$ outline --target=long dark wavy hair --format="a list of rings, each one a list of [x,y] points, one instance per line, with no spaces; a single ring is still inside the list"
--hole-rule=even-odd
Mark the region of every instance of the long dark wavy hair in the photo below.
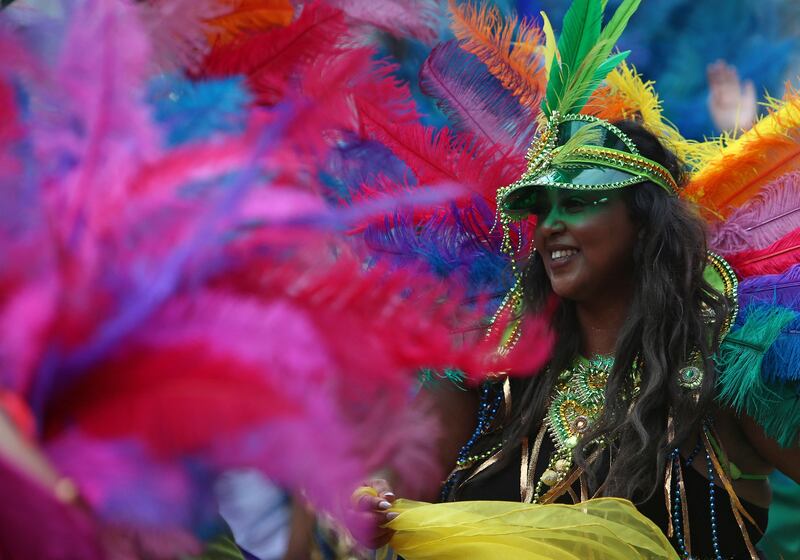
[[[703,272],[707,262],[705,227],[695,210],[684,200],[669,195],[657,185],[648,182],[625,188],[624,199],[632,219],[640,231],[634,251],[635,291],[630,311],[617,340],[614,363],[606,389],[605,410],[576,448],[576,462],[586,469],[590,486],[595,490],[602,484],[601,495],[625,497],[637,502],[648,499],[657,487],[670,450],[680,446],[696,433],[713,404],[715,377],[712,357],[728,308],[729,303],[704,280]],[[582,342],[574,302],[561,300],[552,318],[552,326],[557,338],[552,359],[546,371],[523,386],[504,434],[504,448],[513,449],[542,422],[559,372],[569,367],[579,354]],[[681,186],[685,181],[682,163],[653,134],[636,122],[623,121],[613,123],[630,137],[644,156],[659,163],[669,170]],[[531,312],[542,312],[552,296],[552,289],[540,256],[535,252],[524,272],[526,305]],[[678,371],[686,366],[693,352],[699,352],[705,372],[701,388],[690,392],[678,385]],[[609,442],[611,461],[586,462],[591,447],[584,445],[599,438]],[[631,401],[630,395],[634,394],[632,367],[637,358],[642,365],[637,397]],[[674,420],[674,428],[667,428],[670,415]]]

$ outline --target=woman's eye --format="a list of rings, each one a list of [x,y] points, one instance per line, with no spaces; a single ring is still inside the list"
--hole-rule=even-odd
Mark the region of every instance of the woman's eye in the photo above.
[[[586,208],[587,202],[580,198],[569,198],[562,203],[563,208],[565,212],[570,213],[578,213],[582,211]]]
[[[532,207],[531,211],[532,215],[536,216],[537,218],[541,218],[547,216],[550,211],[550,206],[543,204],[537,204]]]

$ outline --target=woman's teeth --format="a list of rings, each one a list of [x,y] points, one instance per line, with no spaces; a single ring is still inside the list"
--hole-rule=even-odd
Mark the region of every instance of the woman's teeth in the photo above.
[[[557,260],[567,258],[573,255],[578,253],[578,251],[574,249],[570,249],[566,250],[556,250],[551,253],[551,260]]]

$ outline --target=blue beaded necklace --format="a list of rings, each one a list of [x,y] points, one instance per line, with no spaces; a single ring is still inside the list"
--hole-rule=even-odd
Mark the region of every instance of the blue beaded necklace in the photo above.
[[[674,488],[670,488],[673,496],[672,505],[672,516],[675,538],[678,543],[679,551],[682,558],[690,559],[690,557],[686,549],[682,520],[682,500],[678,485],[678,478],[682,476],[682,471],[680,467],[680,450],[676,447],[671,453],[674,484]],[[705,454],[708,475],[709,505],[712,542],[715,560],[723,560],[717,529],[717,522],[715,493],[716,489],[714,469],[710,455],[707,450]],[[690,468],[701,447],[701,443],[699,440],[692,452],[685,461],[686,467]]]
[[[487,382],[482,386],[480,396],[477,426],[469,439],[459,452],[456,467],[451,473],[443,485],[440,495],[440,501],[444,502],[448,498],[459,473],[479,460],[486,458],[499,449],[493,448],[481,455],[471,455],[472,449],[479,438],[487,432],[496,416],[503,399],[502,383],[494,382]]]

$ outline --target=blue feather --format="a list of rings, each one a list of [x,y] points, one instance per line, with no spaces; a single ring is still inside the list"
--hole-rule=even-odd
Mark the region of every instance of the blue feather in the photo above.
[[[510,288],[512,280],[508,264],[499,251],[500,236],[492,233],[479,238],[464,223],[467,219],[472,223],[477,219],[468,212],[477,212],[479,221],[485,221],[490,210],[476,202],[475,208],[465,211],[452,206],[421,222],[410,213],[399,213],[379,224],[369,226],[364,233],[365,243],[377,259],[390,262],[397,266],[422,265],[443,277],[457,278],[466,289],[468,297],[488,296],[495,297],[501,295]]]
[[[328,189],[328,197],[334,200],[349,203],[353,197],[363,192],[364,185],[373,185],[379,177],[384,177],[394,183],[404,183],[408,177],[413,175],[406,165],[381,143],[369,140],[363,140],[354,135],[345,135],[336,148],[331,150],[320,174],[320,180]]]
[[[758,276],[746,279],[739,285],[739,292],[740,306],[745,307],[757,303],[763,303],[788,307],[800,312],[800,264],[793,267],[783,274]]]
[[[194,82],[178,75],[168,75],[155,78],[149,84],[147,98],[152,107],[156,121],[164,126],[167,132],[167,140],[170,147],[206,138],[220,133],[231,134],[242,132],[246,126],[247,110],[251,97],[241,77]]]

